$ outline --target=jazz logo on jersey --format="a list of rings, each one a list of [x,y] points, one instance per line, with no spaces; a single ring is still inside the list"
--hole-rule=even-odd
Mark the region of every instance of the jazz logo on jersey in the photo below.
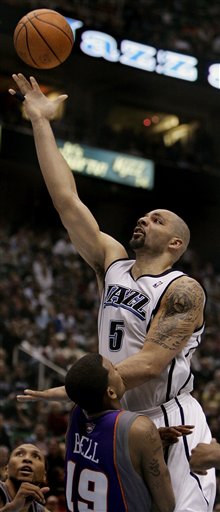
[[[145,306],[149,303],[150,299],[149,296],[143,294],[138,291],[115,284],[109,285],[106,293],[104,299],[103,307],[111,306],[116,308],[120,307],[130,311],[144,321],[146,315]]]

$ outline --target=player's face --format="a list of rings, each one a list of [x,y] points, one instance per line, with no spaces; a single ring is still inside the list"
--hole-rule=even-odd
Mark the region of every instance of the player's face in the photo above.
[[[45,461],[44,456],[38,448],[33,445],[29,444],[23,444],[13,450],[8,463],[7,470],[8,477],[14,480],[22,482],[30,482],[36,484],[40,484],[46,482]]]
[[[117,395],[117,398],[120,399],[123,395],[125,391],[125,389],[123,381],[118,371],[108,359],[104,358],[103,359],[103,365],[108,371],[108,385],[114,389]]]
[[[130,247],[135,250],[140,249],[145,247],[151,250],[153,255],[155,253],[161,254],[167,246],[173,235],[173,213],[166,210],[154,210],[154,211],[147,213],[137,221],[137,225],[134,230],[132,237],[130,241]]]

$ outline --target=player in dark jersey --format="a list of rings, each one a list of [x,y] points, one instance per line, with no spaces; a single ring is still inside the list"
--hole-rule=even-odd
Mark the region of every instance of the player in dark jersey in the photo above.
[[[120,399],[124,391],[124,385],[119,373],[107,359],[98,354],[89,354],[76,362],[67,373],[65,386],[42,391],[26,390],[24,395],[17,395],[17,399],[22,402],[34,401],[39,399],[50,400],[63,400],[63,393],[73,401],[77,403],[82,407],[74,407],[70,415],[69,426],[66,438],[66,495],[68,510],[72,512],[78,511],[78,502],[80,502],[80,510],[91,510],[87,508],[88,502],[94,503],[92,510],[99,511],[98,506],[102,507],[101,511],[133,512],[135,504],[141,512],[148,511],[152,496],[156,501],[161,499],[160,494],[170,493],[165,489],[170,487],[169,478],[162,454],[159,434],[164,448],[177,443],[180,437],[191,434],[193,426],[187,425],[159,428],[158,432],[151,420],[145,416],[121,410]],[[166,505],[163,500],[158,506],[157,511],[166,511]]]
[[[11,454],[7,466],[7,477],[5,481],[0,483],[0,512],[46,512],[44,495],[50,490],[46,485],[46,473],[45,458],[40,449],[31,444],[22,444],[14,449]]]
[[[107,359],[98,354],[88,354],[76,362],[67,373],[65,381],[66,392],[70,399],[79,405],[74,407],[70,416],[68,432],[66,438],[66,495],[68,512],[78,512],[92,510],[96,512],[151,512],[151,500],[156,504],[158,512],[170,512],[174,510],[175,502],[168,469],[164,460],[162,445],[158,431],[153,422],[146,417],[129,412],[120,410],[120,399],[124,391],[123,382],[118,372]]]

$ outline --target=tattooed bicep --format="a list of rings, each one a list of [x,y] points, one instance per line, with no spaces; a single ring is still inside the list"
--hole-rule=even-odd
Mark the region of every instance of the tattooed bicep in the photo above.
[[[178,314],[185,314],[190,311],[199,312],[203,309],[205,298],[203,289],[198,282],[192,279],[188,279],[186,280],[176,281],[174,286],[168,288],[165,299],[164,304],[164,312],[165,316],[172,316]]]

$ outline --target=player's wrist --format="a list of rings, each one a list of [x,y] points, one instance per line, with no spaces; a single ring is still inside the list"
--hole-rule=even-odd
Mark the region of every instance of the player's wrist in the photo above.
[[[21,509],[21,507],[18,507],[14,501],[11,502],[6,504],[2,507],[0,507],[0,512],[19,512]]]
[[[32,124],[33,128],[38,128],[42,129],[50,124],[50,122],[47,116],[45,115],[40,112],[38,113],[34,113],[29,116],[29,118]]]

